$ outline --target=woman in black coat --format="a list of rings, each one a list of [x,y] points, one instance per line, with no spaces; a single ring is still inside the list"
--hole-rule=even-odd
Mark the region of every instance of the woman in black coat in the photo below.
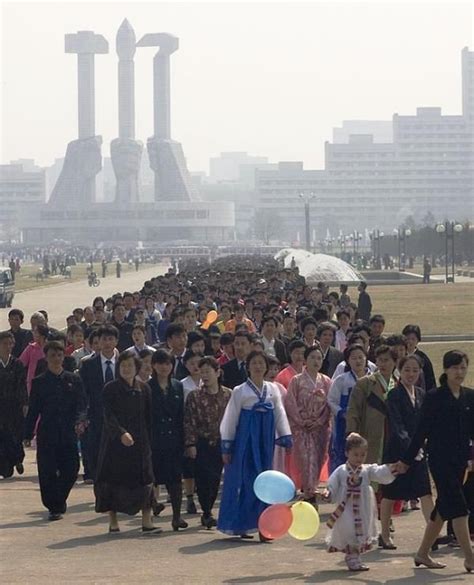
[[[114,533],[120,531],[117,519],[117,512],[134,515],[142,509],[142,532],[149,534],[158,533],[162,530],[153,526],[151,515],[152,493],[154,479],[151,456],[151,392],[149,387],[136,378],[140,365],[139,361],[131,351],[122,352],[117,360],[118,374],[117,380],[108,383],[104,388],[103,398],[104,410],[104,425],[102,433],[94,491],[96,498],[96,512],[109,512],[110,521],[109,532]]]
[[[429,555],[430,548],[437,538],[446,520],[451,520],[456,537],[464,556],[464,566],[468,572],[474,571],[474,559],[468,527],[469,510],[463,487],[471,457],[470,442],[474,437],[474,391],[462,386],[466,376],[469,361],[467,356],[463,351],[453,350],[446,353],[443,358],[444,372],[440,379],[440,387],[426,396],[415,435],[406,454],[399,463],[398,470],[402,473],[412,466],[421,448],[426,445],[430,470],[436,487],[437,495],[436,503],[426,528],[422,542],[415,558],[415,566],[423,565],[435,569],[444,568],[445,564],[434,562]]]
[[[391,463],[398,461],[404,457],[410,445],[411,440],[416,431],[425,394],[421,388],[415,386],[421,372],[422,362],[416,355],[402,357],[399,363],[400,383],[389,392],[386,399],[388,430],[388,434],[383,457],[383,463]],[[423,513],[427,523],[433,508],[427,462],[421,450],[410,469],[404,474],[399,476],[389,485],[382,485],[382,498],[380,512],[382,530],[380,538],[380,546],[385,549],[397,549],[390,538],[390,522],[394,501],[399,500],[405,501],[420,498]]]
[[[175,359],[169,352],[163,349],[159,349],[152,355],[152,377],[149,383],[152,393],[152,460],[156,486],[165,485],[170,496],[173,514],[172,521],[173,530],[177,531],[181,528],[187,528],[188,524],[181,518],[182,490],[182,478],[184,450],[184,403],[183,386],[180,382],[171,377],[174,367]]]

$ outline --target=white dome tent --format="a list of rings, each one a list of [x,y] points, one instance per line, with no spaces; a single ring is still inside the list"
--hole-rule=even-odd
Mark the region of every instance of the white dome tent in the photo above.
[[[314,254],[304,250],[287,248],[282,250],[275,255],[276,260],[284,259],[284,265],[286,268],[290,267],[293,256],[299,271],[300,275],[304,276],[308,282],[343,283],[351,284],[365,280],[361,274],[346,262],[336,257],[324,254]]]

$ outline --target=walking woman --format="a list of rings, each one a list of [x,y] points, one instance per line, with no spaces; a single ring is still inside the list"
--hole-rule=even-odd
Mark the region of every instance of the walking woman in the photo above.
[[[257,530],[259,516],[267,506],[256,497],[253,488],[254,481],[261,472],[271,469],[275,443],[291,449],[292,442],[289,425],[278,388],[275,384],[263,381],[269,366],[267,355],[259,351],[251,351],[247,358],[246,365],[249,376],[246,382],[234,388],[220,427],[221,435],[221,447],[225,466],[223,490],[218,522],[218,529],[226,534],[239,535],[243,538],[254,538],[248,533]]]
[[[153,476],[151,456],[151,392],[149,387],[137,378],[141,363],[131,350],[121,353],[117,360],[118,378],[105,386],[103,394],[104,412],[104,423],[99,454],[96,481],[94,487],[96,499],[96,512],[109,512],[109,533],[120,533],[117,513],[134,515],[142,510],[142,532],[147,534],[160,533],[161,529],[153,526],[151,515]]]
[[[344,352],[344,359],[346,363],[344,372],[332,380],[328,395],[328,403],[333,416],[333,423],[330,452],[330,459],[329,468],[331,473],[340,465],[346,462],[346,413],[349,400],[352,390],[359,379],[370,374],[367,363],[367,355],[364,348],[361,344],[357,343],[347,347]]]
[[[440,532],[445,521],[451,520],[457,540],[464,556],[464,567],[469,572],[474,571],[474,559],[468,527],[468,518],[469,512],[463,488],[463,484],[470,459],[470,442],[474,437],[474,390],[462,386],[467,373],[469,360],[467,354],[458,350],[450,350],[443,356],[443,366],[444,372],[440,378],[440,387],[428,393],[425,399],[417,428],[407,452],[399,463],[399,471],[403,473],[414,463],[421,448],[425,448],[428,456],[429,466],[437,491],[437,499],[422,541],[414,560],[416,566],[422,565],[434,569],[445,568],[444,564],[435,561],[429,556],[429,552]]]
[[[170,496],[172,508],[172,527],[175,532],[189,526],[181,517],[183,457],[184,453],[184,403],[182,383],[172,377],[175,363],[174,357],[167,351],[159,348],[152,356],[152,377],[149,383],[152,391],[152,457],[155,480],[155,486],[165,485]]]
[[[216,525],[216,521],[212,514],[212,509],[217,496],[223,465],[221,452],[219,427],[232,391],[222,386],[219,381],[220,368],[216,358],[208,356],[200,358],[199,369],[201,380],[200,387],[190,393],[186,402],[184,423],[186,451],[187,456],[195,460],[195,478],[198,498],[203,512],[201,519],[201,524],[209,529]]]
[[[415,386],[422,368],[422,360],[415,354],[401,358],[399,364],[400,382],[387,396],[386,401],[388,413],[388,436],[383,458],[383,464],[398,461],[404,457],[417,428],[425,393],[421,388]],[[433,508],[433,504],[427,462],[421,449],[412,465],[406,473],[397,477],[393,483],[382,486],[382,498],[380,510],[380,516],[382,528],[380,539],[380,544],[383,549],[397,549],[390,537],[390,521],[393,510],[394,501],[420,499],[423,514],[427,523]]]
[[[289,473],[298,488],[302,490],[305,500],[316,504],[315,496],[323,466],[327,457],[330,433],[330,421],[331,413],[327,400],[329,389],[331,383],[330,378],[320,372],[323,361],[323,354],[320,345],[315,345],[305,349],[305,367],[302,373],[297,375],[291,380],[284,403],[294,442],[292,453],[289,459]]]
[[[0,476],[11,477],[15,468],[20,475],[24,472],[23,461],[25,456],[22,442],[25,418],[27,410],[28,398],[26,383],[26,370],[18,359],[14,357],[12,353],[15,343],[15,339],[11,331],[2,331],[0,335]]]

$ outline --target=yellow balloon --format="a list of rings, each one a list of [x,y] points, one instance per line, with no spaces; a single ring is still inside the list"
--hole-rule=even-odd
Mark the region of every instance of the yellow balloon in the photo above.
[[[288,531],[289,534],[296,539],[301,540],[307,540],[313,538],[318,532],[320,524],[320,519],[317,511],[314,506],[307,502],[297,502],[291,506],[293,521]]]

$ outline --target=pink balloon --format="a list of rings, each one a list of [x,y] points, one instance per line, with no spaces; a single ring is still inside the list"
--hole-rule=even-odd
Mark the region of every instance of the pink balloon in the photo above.
[[[270,539],[277,539],[283,537],[288,531],[292,523],[293,519],[292,513],[290,507],[285,504],[274,504],[269,507],[259,516],[258,527],[263,536]]]

